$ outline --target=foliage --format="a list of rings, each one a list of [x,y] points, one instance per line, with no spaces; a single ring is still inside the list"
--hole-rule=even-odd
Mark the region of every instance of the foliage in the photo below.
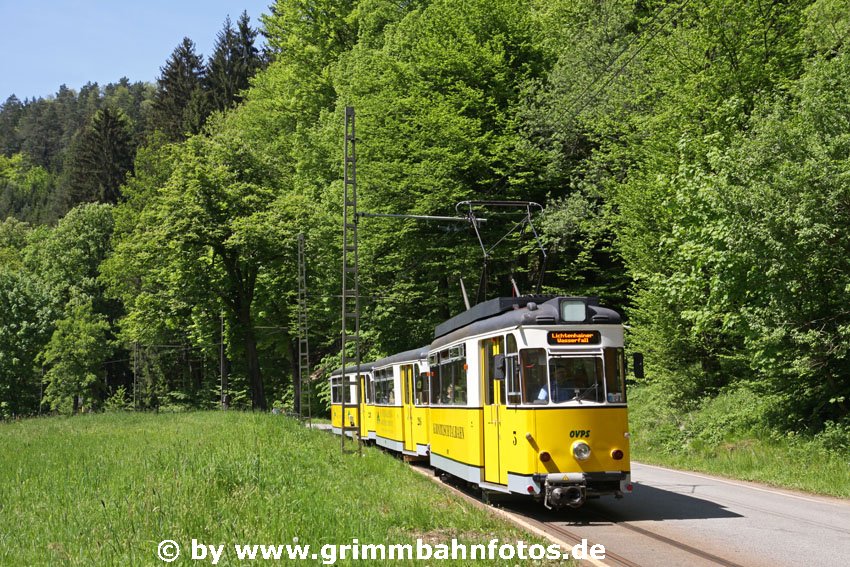
[[[57,307],[66,305],[74,291],[92,298],[102,298],[102,288],[98,281],[100,266],[112,248],[111,239],[114,223],[110,204],[83,204],[72,210],[51,231],[43,227],[32,233],[24,253],[24,264],[48,285]]]
[[[67,170],[69,198],[74,205],[81,202],[92,202],[117,203],[121,196],[120,188],[132,166],[133,154],[131,126],[129,120],[121,110],[113,109],[107,106],[95,112],[88,125],[77,134],[69,149]]]
[[[40,358],[48,368],[45,377],[46,387],[44,393],[44,400],[52,410],[64,413],[75,413],[82,409],[94,409],[99,405],[105,385],[101,370],[104,361],[111,351],[111,346],[108,340],[109,325],[104,316],[95,312],[90,298],[74,293],[65,308],[65,317],[56,321],[56,327]]]
[[[784,432],[777,427],[776,405],[779,400],[744,387],[722,393],[716,397],[704,397],[691,411],[671,410],[667,403],[669,394],[661,383],[630,389],[630,422],[632,457],[642,462],[700,471],[812,492],[843,497],[850,495],[850,476],[847,465],[850,430],[845,423],[828,422],[822,432],[814,435],[810,433]]]
[[[122,411],[132,409],[132,405],[131,400],[128,399],[128,392],[124,386],[120,386],[104,401],[103,408],[106,412]]]
[[[247,12],[243,12],[234,29],[228,16],[222,29],[217,36],[213,53],[207,64],[206,87],[213,109],[224,110],[242,100],[242,94],[249,86],[249,80],[261,66],[262,61],[258,50],[255,46],[257,31],[251,28]]]
[[[53,315],[48,288],[31,273],[23,269],[0,264],[0,404],[0,417],[4,418],[35,413],[39,410],[41,383],[41,373],[36,363],[36,358],[50,337]]]
[[[134,400],[142,407],[210,407],[226,389],[234,405],[281,400],[290,389],[296,364],[296,234],[306,234],[311,354],[325,371],[338,354],[342,187],[341,149],[344,108],[356,108],[358,207],[363,212],[451,216],[458,201],[518,199],[546,205],[534,224],[549,252],[544,292],[594,295],[627,315],[630,347],[645,352],[660,444],[670,449],[722,443],[725,430],[767,436],[763,428],[823,436],[825,446],[841,447],[850,407],[847,257],[850,67],[846,42],[850,10],[846,0],[643,2],[391,0],[277,0],[261,21],[272,60],[263,68],[245,14],[235,26],[227,20],[206,67],[187,38],[166,62],[156,87],[121,82],[104,87],[61,88],[52,99],[22,102],[10,97],[0,110],[0,213],[38,224],[64,217],[54,228],[0,224],[0,256],[8,263],[5,284],[17,307],[44,292],[50,316],[19,315],[39,322],[17,348],[29,356],[22,366],[37,369],[31,354],[61,320],[72,297],[91,297],[93,318],[103,315],[131,363],[109,374],[110,386],[136,384]],[[519,218],[500,211],[481,211],[480,237],[489,251],[485,271],[477,235],[464,225],[366,218],[358,221],[364,356],[391,353],[428,343],[433,325],[462,310],[459,279],[482,298],[509,293],[512,277],[524,293],[534,290],[543,265],[530,230],[508,232]],[[65,209],[71,178],[93,180],[83,149],[94,126],[111,115],[122,142],[108,192],[86,184],[87,199],[118,201],[115,207]]]
[[[160,70],[161,74],[157,81],[157,90],[153,100],[150,128],[162,132],[172,141],[182,140],[188,135],[199,132],[208,114],[206,98],[203,89],[205,70],[202,57],[195,52],[195,44],[190,38],[184,37],[181,43],[175,48],[166,64]]]
[[[0,155],[0,217],[4,218],[13,217],[26,222],[37,223],[42,223],[52,218],[51,201],[55,181],[52,177],[44,168],[26,163],[22,154],[18,153],[8,158]]]

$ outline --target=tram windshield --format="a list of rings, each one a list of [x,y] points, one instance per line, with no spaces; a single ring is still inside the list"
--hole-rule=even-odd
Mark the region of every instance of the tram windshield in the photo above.
[[[606,348],[604,354],[589,356],[557,356],[549,357],[546,349],[522,349],[519,354],[519,376],[522,403],[539,405],[552,403],[557,404],[568,402],[607,402],[620,403],[625,402],[624,374],[624,358],[621,349]]]
[[[551,400],[554,404],[570,401],[582,401],[603,402],[605,398],[603,379],[603,365],[601,357],[558,357],[549,359],[549,372],[551,380]]]

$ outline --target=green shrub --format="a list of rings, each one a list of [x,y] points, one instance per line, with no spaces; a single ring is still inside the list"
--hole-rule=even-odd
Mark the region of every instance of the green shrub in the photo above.
[[[104,403],[104,410],[108,412],[117,411],[122,411],[132,409],[132,403],[129,401],[127,392],[125,388],[122,386],[115,390],[115,391]]]

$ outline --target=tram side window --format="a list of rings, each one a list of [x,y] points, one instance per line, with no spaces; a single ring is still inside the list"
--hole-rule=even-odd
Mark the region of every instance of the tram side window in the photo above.
[[[467,366],[465,357],[456,359],[450,363],[453,368],[454,388],[454,393],[452,403],[456,405],[465,405],[467,402],[467,381],[466,370]]]
[[[345,396],[345,403],[350,404],[355,403],[354,398],[353,392],[356,392],[356,385],[352,384],[353,376],[346,376],[345,383],[341,386]]]
[[[363,389],[362,394],[367,404],[370,398],[369,397],[369,376],[365,374],[360,375],[359,383]],[[356,396],[356,389],[355,394]]]
[[[538,349],[523,349],[520,353],[521,379],[523,398],[523,403],[547,404],[550,398],[547,376],[546,357],[546,353],[545,349],[540,348]]]
[[[454,391],[454,372],[450,362],[449,351],[445,350],[440,352],[440,360],[437,369],[440,376],[440,391],[439,403],[443,405],[449,405],[453,403]]]
[[[374,380],[373,376],[369,375],[365,375],[365,396],[367,404],[374,404],[375,400],[374,387]]]
[[[449,391],[453,390],[453,386],[451,377],[444,367],[448,356],[448,349],[438,352],[436,365],[431,367],[436,374],[437,398],[434,402],[441,405],[448,404]]]
[[[391,404],[395,403],[395,395],[392,368],[387,368],[376,371],[375,375],[376,389],[376,403],[381,404]]]
[[[428,360],[430,369],[428,373],[429,381],[429,386],[430,404],[439,404],[440,381],[438,369],[439,363],[439,356],[435,353],[428,356]]]
[[[375,404],[380,404],[384,402],[382,400],[384,395],[383,387],[384,385],[381,379],[382,373],[379,369],[373,372],[373,382],[374,392],[375,396],[374,401]]]
[[[429,405],[430,399],[430,374],[427,372],[422,372],[417,364],[414,368],[415,392],[415,404],[419,406],[425,406]]]
[[[339,378],[331,378],[331,400],[332,404],[342,404],[341,391],[341,384]]]
[[[605,375],[607,398],[607,402],[618,403],[626,402],[625,377],[625,357],[623,348],[604,348],[605,364]]]
[[[467,399],[466,382],[466,362],[464,344],[440,351],[436,366],[431,366],[432,370],[438,377],[438,389],[439,395],[437,400],[432,399],[432,403],[437,403],[443,405],[459,405],[466,404]]]

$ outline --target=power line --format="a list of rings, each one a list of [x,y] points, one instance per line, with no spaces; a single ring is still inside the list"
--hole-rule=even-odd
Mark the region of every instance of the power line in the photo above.
[[[646,41],[618,68],[616,72],[607,79],[604,84],[585,100],[581,107],[574,113],[577,118],[587,107],[612,81],[618,77],[643,49],[649,45],[652,41],[684,8],[688,4],[690,0],[683,0],[677,9],[659,26],[654,30]],[[656,15],[650,22],[648,26],[652,24],[662,12],[668,8],[669,4],[662,7]],[[598,82],[604,75],[604,71],[594,83]],[[622,55],[622,51],[614,60],[614,62]],[[569,114],[575,104],[566,112]],[[626,46],[630,47],[634,40]],[[586,89],[585,92],[590,89]]]
[[[581,102],[582,97],[594,87],[599,81],[603,79],[608,72],[626,51],[637,41],[642,37],[638,34],[635,34],[625,46],[608,64],[596,78],[593,82],[588,85],[576,98],[572,105],[567,109],[566,113],[569,113],[575,105]],[[657,11],[647,25],[646,28],[652,26],[658,18],[670,4],[665,4]]]

